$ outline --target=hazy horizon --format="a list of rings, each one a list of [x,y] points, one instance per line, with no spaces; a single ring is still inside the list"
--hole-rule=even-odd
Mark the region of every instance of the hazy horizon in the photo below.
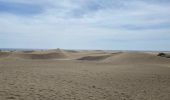
[[[0,48],[10,48],[51,49],[59,48],[68,49],[110,50],[137,50],[166,51],[170,51],[170,11],[170,0],[106,0],[108,1],[100,0],[37,0],[0,0]]]

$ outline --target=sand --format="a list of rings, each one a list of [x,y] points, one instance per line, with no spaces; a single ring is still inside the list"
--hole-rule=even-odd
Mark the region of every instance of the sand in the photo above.
[[[77,52],[60,50],[54,51],[36,52],[20,52],[0,53],[0,100],[170,100],[170,58],[160,57],[155,54],[136,52],[124,52],[114,53],[98,51],[92,51],[94,52],[86,51]],[[39,57],[33,57],[31,56],[38,56]]]

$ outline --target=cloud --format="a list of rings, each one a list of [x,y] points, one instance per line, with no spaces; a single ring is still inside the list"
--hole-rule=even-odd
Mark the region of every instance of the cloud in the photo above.
[[[0,1],[0,12],[3,13],[9,13],[23,15],[27,15],[38,14],[42,12],[43,8],[37,5],[31,4],[16,3],[14,3],[4,2]]]
[[[147,45],[147,49],[164,49],[161,45],[165,44],[170,46],[170,42],[167,42],[170,37],[169,33],[170,31],[170,21],[169,16],[170,2],[166,0],[126,0],[106,0],[108,1],[100,0],[37,0],[0,0],[0,47],[17,47],[40,48],[59,48],[57,47],[66,48],[73,48],[98,49],[96,48],[105,49],[117,49],[115,48],[124,49],[138,49],[140,44],[145,44],[140,49],[145,47]],[[157,46],[156,48],[156,44],[160,44]],[[152,45],[155,45],[153,48]]]

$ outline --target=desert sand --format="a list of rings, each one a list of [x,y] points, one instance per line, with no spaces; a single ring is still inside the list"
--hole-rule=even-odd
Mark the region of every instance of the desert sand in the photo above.
[[[57,49],[57,50],[40,51],[24,52],[19,51],[11,52],[0,52],[0,100],[170,100],[170,58],[162,57],[157,55],[157,53],[137,52],[117,52],[95,51],[77,51],[61,50]]]

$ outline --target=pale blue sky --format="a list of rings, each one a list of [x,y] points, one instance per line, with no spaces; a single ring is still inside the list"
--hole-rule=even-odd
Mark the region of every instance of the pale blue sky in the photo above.
[[[103,49],[126,50],[170,50],[170,0],[0,0],[0,48],[48,48],[81,49]]]

